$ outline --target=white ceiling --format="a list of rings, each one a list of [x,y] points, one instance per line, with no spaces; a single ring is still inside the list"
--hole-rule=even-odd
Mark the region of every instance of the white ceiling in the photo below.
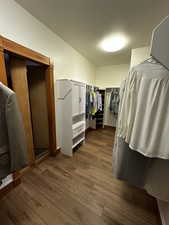
[[[131,49],[147,45],[150,43],[151,33],[154,26],[160,22],[162,18],[169,14],[169,0],[15,0],[34,16],[46,25],[74,48],[96,65],[99,66],[117,64],[129,63]],[[120,33],[126,34],[130,41],[129,45],[124,49],[115,53],[106,53],[99,49],[98,45],[101,40],[111,34],[120,32]]]

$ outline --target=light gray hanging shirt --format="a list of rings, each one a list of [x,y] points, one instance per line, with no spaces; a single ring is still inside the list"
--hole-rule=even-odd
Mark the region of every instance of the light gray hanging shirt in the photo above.
[[[129,73],[125,86],[124,97],[121,103],[121,107],[118,124],[117,136],[124,138],[129,145],[131,149],[139,152],[145,156],[155,158],[169,159],[169,140],[168,136],[169,132],[169,71],[163,66],[154,59],[150,59],[139,65],[133,68]]]

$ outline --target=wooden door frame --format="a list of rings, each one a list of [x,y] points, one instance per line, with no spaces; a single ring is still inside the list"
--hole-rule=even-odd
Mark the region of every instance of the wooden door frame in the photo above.
[[[54,90],[54,84],[53,63],[49,60],[51,59],[41,54],[23,46],[15,42],[1,36],[0,37],[0,80],[4,85],[8,86],[7,76],[5,64],[5,59],[4,55],[5,51],[7,51],[13,54],[17,55],[26,59],[29,59],[35,62],[42,63],[40,64],[45,65],[46,69],[45,78],[46,78],[47,96],[48,117],[49,125],[49,132],[50,140],[49,138],[50,148],[50,155],[55,156],[57,152],[56,135],[55,115],[55,111]],[[14,188],[21,183],[21,174],[20,172],[16,172],[14,173],[13,174],[13,182],[8,185],[4,188],[0,190],[0,198],[4,197],[3,196]]]
[[[35,62],[42,63],[40,64],[45,65],[46,69],[45,78],[46,78],[47,96],[48,117],[49,125],[49,132],[50,140],[49,138],[50,146],[50,155],[55,156],[57,152],[56,135],[55,114],[54,90],[54,84],[53,63],[49,60],[51,59],[41,54],[23,46],[15,42],[1,36],[0,37],[0,80],[4,85],[8,86],[7,76],[5,64],[5,59],[4,55],[5,51],[7,51],[13,54],[17,55],[26,59],[29,59]],[[17,172],[13,173],[13,182],[1,190],[0,191],[0,198],[1,198],[19,184],[20,184],[21,180],[21,176],[20,172]]]
[[[8,85],[7,82],[7,77],[5,65],[4,52],[5,51],[15,54],[24,58],[32,60],[46,66],[46,79],[47,95],[48,115],[49,126],[50,146],[50,155],[56,155],[57,150],[56,137],[55,109],[54,90],[54,73],[53,69],[54,67],[53,62],[51,62],[50,58],[23,46],[15,42],[1,36],[0,37],[0,81],[6,85]]]
[[[55,116],[55,112],[54,91],[54,79],[53,68],[53,64],[50,60],[50,58],[43,55],[28,48],[21,45],[2,36],[0,36],[0,80],[4,85],[8,86],[7,76],[5,64],[5,59],[4,55],[5,51],[9,51],[8,52],[16,55],[23,58],[32,60],[32,61],[40,63],[46,67],[46,71],[45,78],[46,76],[47,97],[48,116],[49,126],[49,134],[50,140],[49,138],[50,146],[50,155],[55,156],[57,152],[56,135]],[[0,191],[1,195],[3,193],[9,192],[9,191],[20,183],[20,176],[21,176],[19,172],[17,172],[13,174],[13,182],[6,187]]]

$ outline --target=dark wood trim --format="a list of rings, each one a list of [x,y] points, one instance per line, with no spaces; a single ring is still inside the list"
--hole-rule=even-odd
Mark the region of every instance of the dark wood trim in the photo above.
[[[55,156],[56,154],[57,149],[56,136],[56,128],[55,111],[55,106],[54,89],[54,66],[52,62],[51,61],[49,68],[48,66],[46,70],[46,74],[47,92],[47,97],[48,113],[49,129],[50,147],[50,155]]]
[[[3,48],[1,46],[0,48],[0,82],[1,82],[5,85],[7,85],[7,78],[5,65],[4,52]]]
[[[43,155],[43,156],[38,159],[36,159],[36,165],[39,164],[43,161],[49,157],[50,157],[50,153],[49,152]],[[28,166],[24,168],[20,171],[21,178],[25,173],[26,173],[30,171],[33,167],[34,166]],[[59,154],[61,150],[61,148],[57,148],[55,155]]]
[[[157,216],[156,215],[157,221],[157,225],[163,225],[162,222],[160,212],[158,205],[158,203],[156,199],[155,198],[156,202],[156,206]]]
[[[13,184],[15,183],[12,182],[6,186],[2,189],[0,191],[0,199],[2,199],[4,197],[12,190],[17,186]]]
[[[15,172],[13,175],[13,181],[6,186],[0,190],[0,199],[1,199],[16,187],[20,184],[21,184],[21,177],[19,172]]]
[[[26,58],[41,63],[45,65],[50,65],[50,61],[49,57],[47,57],[30,49],[19,44],[15,42],[1,36],[0,39],[0,47],[1,47],[5,50],[9,51],[10,52]]]
[[[28,166],[26,167],[21,170],[20,169],[20,173],[21,177],[26,173],[31,170],[33,166]]]
[[[26,62],[24,59],[20,59],[16,57],[12,57],[10,64],[11,77],[13,89],[15,92],[17,97],[18,103],[22,117],[22,119],[25,131],[27,146],[27,151],[29,164],[30,166],[34,164],[35,162],[34,145],[33,140],[32,125],[30,107],[30,102],[29,91],[27,75],[27,69]]]
[[[43,161],[48,158],[50,153],[48,152],[44,154],[42,154],[44,155],[36,159],[35,160],[36,164],[38,164],[42,162]]]
[[[61,149],[62,148],[57,148],[55,152],[54,151],[54,155],[50,155],[52,154],[49,152],[45,154],[41,157],[37,159],[36,160],[36,165],[39,164],[46,159],[51,156],[55,156],[60,153]],[[25,172],[24,170],[23,173]]]
[[[21,176],[20,172],[14,172],[13,175],[13,185],[14,187],[18,186],[21,182]]]

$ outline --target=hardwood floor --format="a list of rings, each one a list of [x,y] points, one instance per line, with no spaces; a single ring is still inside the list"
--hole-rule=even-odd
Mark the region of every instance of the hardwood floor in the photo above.
[[[117,180],[112,177],[112,147],[114,135],[113,130],[107,129],[102,130],[92,131],[87,135],[86,143],[77,150],[71,159],[60,154],[55,158],[50,158],[43,162],[41,164],[25,174],[22,184],[1,200],[0,209],[0,225],[158,225],[157,209],[155,199],[151,197],[144,192],[125,183]]]

